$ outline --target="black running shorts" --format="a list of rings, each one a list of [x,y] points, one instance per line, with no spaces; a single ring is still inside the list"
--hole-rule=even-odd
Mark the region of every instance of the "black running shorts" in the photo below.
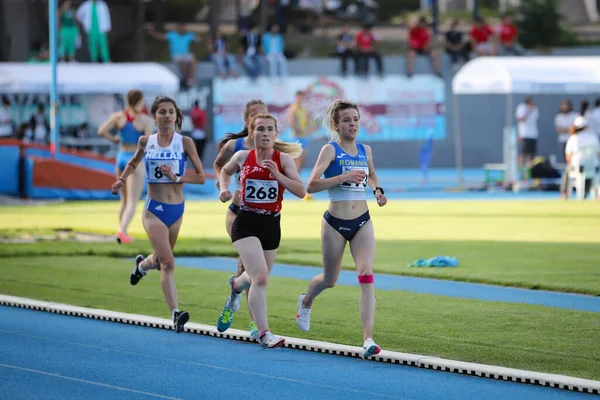
[[[239,210],[237,216],[233,223],[231,237],[232,243],[244,238],[250,237],[254,237],[258,238],[262,246],[263,250],[274,250],[278,248],[281,239],[280,216],[262,215],[251,212]]]

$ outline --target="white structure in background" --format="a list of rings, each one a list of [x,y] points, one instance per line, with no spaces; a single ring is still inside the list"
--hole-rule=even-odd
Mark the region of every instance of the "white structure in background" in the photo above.
[[[580,23],[584,22],[591,23],[598,22],[600,18],[597,5],[596,0],[559,0],[559,10],[567,20],[573,23]],[[438,0],[439,8],[441,12],[445,12],[449,10],[467,10],[472,11],[476,0]],[[498,0],[498,7],[500,12],[504,12],[508,9],[514,8],[519,6],[522,0]],[[427,10],[431,5],[432,0],[421,0],[421,10]]]
[[[504,170],[507,184],[518,183],[517,168],[517,146],[514,111],[516,105],[514,95],[520,96],[552,94],[571,95],[578,94],[597,95],[600,91],[600,57],[555,57],[551,58],[547,57],[479,57],[468,62],[457,72],[452,81],[456,167],[459,172],[459,178],[462,182],[462,149],[460,117],[460,98],[464,95],[476,95],[501,94],[506,96],[506,121],[503,129],[504,143],[504,155],[503,164],[488,169]]]

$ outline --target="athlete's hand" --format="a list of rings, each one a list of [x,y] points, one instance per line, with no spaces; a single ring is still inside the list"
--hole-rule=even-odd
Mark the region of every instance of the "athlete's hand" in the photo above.
[[[226,202],[230,200],[233,197],[231,191],[226,188],[224,188],[220,193],[220,199],[222,202]]]
[[[383,194],[378,190],[377,190],[375,195],[378,205],[381,207],[385,206],[387,203],[387,199],[385,195]]]
[[[120,137],[117,135],[113,135],[111,141],[115,144],[119,144],[120,142]]]
[[[366,172],[363,170],[356,170],[358,169],[348,172],[350,173],[343,174],[342,179],[343,182],[348,182],[358,184],[363,182],[366,177]]]
[[[170,180],[175,181],[177,178],[178,177],[174,174],[169,166],[165,164],[160,167],[160,172],[162,173],[170,179]]]
[[[112,192],[113,195],[117,195],[119,190],[123,187],[124,183],[121,179],[118,179],[112,186],[111,188]]]
[[[277,163],[272,160],[264,160],[262,163],[262,167],[267,169],[271,174],[273,177],[277,176],[275,175],[280,173],[280,172],[278,168]]]

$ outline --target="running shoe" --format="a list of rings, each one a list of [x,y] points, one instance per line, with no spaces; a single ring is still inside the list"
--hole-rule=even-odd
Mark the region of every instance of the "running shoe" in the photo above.
[[[259,333],[260,333],[257,327],[256,322],[252,321],[249,326],[250,330],[250,337],[251,341],[258,341],[259,337]]]
[[[369,338],[364,342],[363,349],[363,357],[366,358],[380,353],[381,349],[371,338]]]
[[[140,272],[139,264],[144,260],[144,256],[142,255],[137,255],[135,261],[135,266],[130,275],[130,281],[131,285],[137,285],[137,284],[145,275],[145,273]]]
[[[296,317],[296,321],[299,328],[304,332],[308,332],[310,328],[310,318],[311,308],[304,308],[302,305],[303,300],[307,294],[300,294],[298,301],[298,305]]]
[[[118,244],[128,244],[132,242],[133,240],[131,237],[121,232],[118,232],[116,235],[116,240]]]
[[[272,334],[269,330],[260,337],[259,342],[262,348],[271,348],[269,349],[281,347],[283,346],[285,342],[285,338]]]
[[[174,325],[177,333],[181,333],[184,329],[184,325],[189,321],[190,316],[188,312],[184,311],[177,311],[179,312],[175,312],[173,320],[174,320]]]

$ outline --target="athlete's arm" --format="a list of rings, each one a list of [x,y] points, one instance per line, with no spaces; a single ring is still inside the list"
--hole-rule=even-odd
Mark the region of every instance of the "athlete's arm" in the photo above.
[[[296,196],[303,199],[306,195],[306,191],[299,175],[293,158],[287,154],[281,152],[280,156],[280,160],[282,168],[282,173],[278,171],[276,163],[271,160],[266,160],[265,165],[269,170],[274,178],[289,191]]]
[[[330,144],[326,144],[321,150],[316,163],[311,173],[311,175],[308,181],[307,188],[308,193],[314,193],[329,189],[341,183],[342,175],[321,179],[321,177],[325,171],[335,159],[335,148]]]
[[[109,140],[114,143],[119,143],[119,139],[118,136],[110,134],[110,130],[111,130],[117,127],[117,123],[122,113],[118,112],[114,113],[99,127],[97,132],[99,136],[103,137]]]
[[[382,206],[387,203],[387,198],[383,193],[381,189],[376,189],[379,185],[379,181],[376,173],[373,160],[372,151],[371,147],[367,145],[364,145],[365,150],[368,160],[369,175],[368,180],[368,184],[371,190],[375,191],[375,196],[379,205]]]
[[[227,162],[231,159],[234,154],[235,140],[231,140],[226,143],[218,154],[213,164],[213,169],[214,173],[218,180],[217,185],[218,189],[220,185],[220,181],[221,171]]]
[[[239,171],[246,159],[249,151],[243,150],[245,151],[240,151],[234,154],[230,161],[221,169],[219,176],[219,187],[222,192],[229,189],[228,188],[230,181],[232,175]]]
[[[133,156],[127,164],[121,175],[119,179],[126,181],[127,177],[133,172],[143,158],[148,138],[147,136],[141,136],[138,141],[138,145],[136,151]]]
[[[181,183],[200,184],[205,184],[205,175],[202,164],[193,141],[190,137],[183,137],[183,143],[184,151],[194,167],[196,174],[185,174],[181,177],[180,181]]]

